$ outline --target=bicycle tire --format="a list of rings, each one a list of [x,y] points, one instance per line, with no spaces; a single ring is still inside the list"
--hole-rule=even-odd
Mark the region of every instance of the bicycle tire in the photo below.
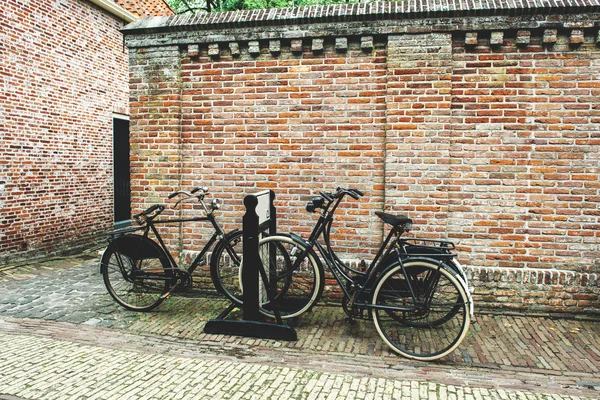
[[[262,314],[269,317],[275,317],[275,310],[279,311],[282,319],[294,318],[308,311],[317,303],[321,296],[324,288],[324,270],[313,250],[309,250],[306,254],[305,259],[301,261],[299,268],[291,269],[297,261],[297,255],[306,251],[304,243],[287,235],[278,234],[263,238],[259,244],[259,253],[268,278],[273,300],[269,302],[263,280],[259,279],[259,290],[262,294],[259,310]]]
[[[274,304],[283,319],[293,318],[309,310],[320,298],[324,285],[324,271],[315,254],[311,252],[299,271],[290,271],[292,260],[287,247],[305,250],[304,245],[290,236],[278,234],[261,239],[259,243],[259,253],[264,260],[265,270],[270,278],[269,285],[273,291],[274,302],[270,303],[267,297],[266,289],[260,278],[259,282],[261,295],[259,309],[262,314],[269,317],[275,317]],[[242,240],[242,231],[235,231],[226,236],[215,248],[211,261],[211,278],[217,291],[239,306],[243,306],[243,284],[241,278],[241,272],[243,263]],[[275,246],[275,262],[266,258],[271,245]]]
[[[461,300],[459,296],[457,296],[455,307],[451,308],[446,315],[439,315],[438,319],[426,322],[426,326],[435,326],[443,324],[452,318],[460,309]],[[413,282],[417,284],[415,289],[423,288],[423,282],[419,283],[415,277],[415,276],[422,272],[422,269],[411,267],[413,268],[407,268],[407,274],[409,277],[413,276]],[[443,262],[421,258],[422,261],[434,263],[447,271],[454,276],[457,272],[454,268]],[[401,318],[402,321],[407,324],[411,324],[412,326],[419,327],[420,325],[418,318],[414,318],[409,320],[405,318]],[[388,270],[392,265],[392,263],[398,261],[393,261],[380,270],[384,271]],[[466,294],[467,288],[459,281]],[[389,314],[393,318],[397,317],[393,312]],[[405,262],[410,258],[406,258],[402,260]],[[427,281],[427,279],[422,277],[421,280]],[[413,257],[415,260],[419,258]],[[398,260],[395,257],[394,260]]]
[[[134,311],[149,311],[159,306],[163,301],[171,286],[173,276],[170,265],[166,259],[157,257],[153,258],[136,259],[119,251],[114,241],[105,251],[101,260],[101,266],[104,283],[109,293],[117,303],[127,309]],[[134,275],[139,272],[138,278]],[[151,272],[147,271],[163,271],[161,272]]]
[[[410,310],[415,305],[401,265],[397,263],[384,272],[376,282],[372,300],[372,316],[377,330],[384,341],[393,351],[408,358],[426,361],[437,360],[450,354],[458,347],[468,332],[470,321],[468,298],[462,285],[447,269],[427,260],[409,260],[404,262],[404,267],[411,282],[416,299],[421,308]],[[384,309],[376,306],[389,307]]]
[[[216,290],[237,305],[243,304],[243,297],[242,288],[240,282],[240,272],[243,254],[242,239],[243,235],[242,231],[237,230],[228,233],[216,245],[210,260],[210,269],[211,279]]]

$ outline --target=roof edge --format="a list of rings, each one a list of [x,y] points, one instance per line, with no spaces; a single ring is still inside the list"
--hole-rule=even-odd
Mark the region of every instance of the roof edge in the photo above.
[[[379,1],[371,3],[338,4],[325,6],[306,6],[293,8],[250,10],[196,14],[184,14],[167,17],[156,17],[141,19],[127,25],[121,30],[126,34],[146,33],[195,29],[203,30],[226,28],[252,27],[270,25],[301,24],[331,22],[365,21],[381,19],[428,18],[471,16],[516,15],[543,13],[557,13],[566,14],[582,12],[597,12],[600,8],[600,0],[462,0],[458,2],[445,2],[442,6],[438,0],[407,0],[405,1]]]
[[[125,9],[109,0],[88,0],[92,3],[98,6],[112,14],[124,20],[125,22],[130,23],[139,19],[137,16]]]

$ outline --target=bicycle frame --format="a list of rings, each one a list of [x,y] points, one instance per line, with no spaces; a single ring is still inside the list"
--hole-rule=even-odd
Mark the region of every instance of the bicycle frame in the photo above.
[[[166,255],[173,268],[179,269],[178,263],[177,263],[169,250],[163,240],[155,225],[164,225],[188,222],[201,222],[210,221],[214,229],[214,233],[201,251],[191,263],[187,270],[190,274],[194,272],[206,254],[217,240],[223,237],[224,232],[216,220],[213,214],[209,213],[206,217],[200,217],[176,219],[152,220],[148,220],[145,226],[137,229],[144,229],[143,237],[148,237],[151,230]]]
[[[330,242],[330,232],[333,221],[333,216],[344,196],[335,199],[332,207],[331,202],[322,212],[307,242],[308,246],[304,254],[299,257],[292,269],[296,269],[301,261],[306,255],[310,249],[316,247],[325,263],[344,293],[346,297],[351,298],[352,295],[346,284],[350,283],[352,288],[357,286],[361,289],[356,293],[355,298],[362,299],[367,290],[371,288],[378,276],[377,271],[380,267],[379,260],[386,260],[390,254],[394,251],[397,259],[401,266],[405,277],[408,281],[409,278],[397,248],[389,245],[392,240],[398,241],[401,234],[392,228],[366,271],[358,271],[346,266],[340,258],[335,253]],[[367,278],[364,282],[360,283],[344,270],[346,270]],[[360,302],[360,305],[366,308],[372,308],[385,309],[389,307],[380,305],[375,306],[366,302]],[[404,310],[397,307],[391,307],[390,310],[411,311],[418,307],[408,307]],[[414,303],[416,304],[416,297],[410,284],[408,287]],[[325,243],[325,248],[318,240],[320,236],[323,236]]]

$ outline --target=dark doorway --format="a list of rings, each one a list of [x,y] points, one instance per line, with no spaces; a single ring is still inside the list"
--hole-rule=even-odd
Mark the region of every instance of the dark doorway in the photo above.
[[[124,119],[113,118],[113,145],[114,179],[114,214],[115,226],[118,227],[120,221],[128,221],[131,217],[130,194],[130,179],[129,138],[129,121]]]

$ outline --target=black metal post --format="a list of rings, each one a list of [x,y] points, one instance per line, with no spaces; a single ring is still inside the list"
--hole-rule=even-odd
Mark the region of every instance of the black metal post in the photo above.
[[[264,317],[260,312],[259,285],[259,278],[268,276],[265,272],[259,252],[260,233],[266,230],[272,235],[276,233],[276,209],[274,205],[275,196],[273,191],[269,191],[269,212],[262,224],[256,210],[259,201],[255,195],[247,195],[244,200],[246,212],[243,218],[243,254],[242,281],[244,290],[243,297],[243,320],[229,320],[225,318],[234,309],[233,305],[215,319],[208,321],[205,327],[204,332],[212,334],[224,334],[293,341],[297,339],[297,333],[293,327],[282,323],[280,315],[275,304],[273,308],[279,324],[264,322]],[[276,261],[276,248],[271,245],[269,256],[271,262]],[[274,271],[270,271],[269,275],[273,276]],[[268,286],[268,282],[264,282],[265,286]]]

